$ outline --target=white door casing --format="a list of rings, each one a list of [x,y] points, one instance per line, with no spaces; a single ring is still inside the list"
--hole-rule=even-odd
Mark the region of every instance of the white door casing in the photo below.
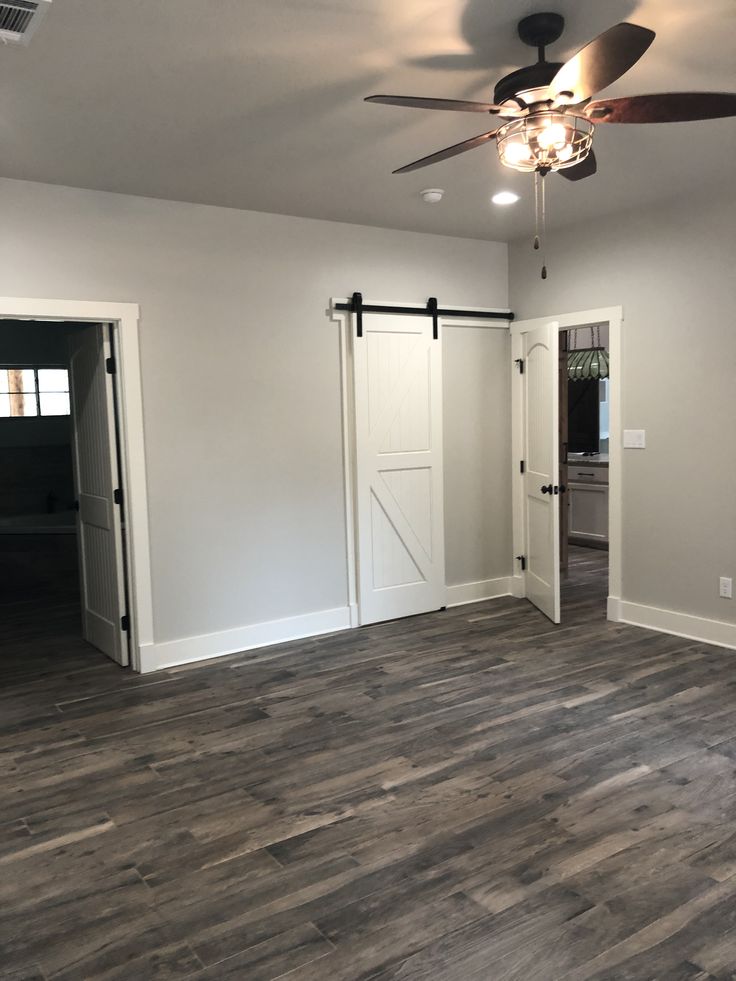
[[[116,454],[116,442],[112,379],[106,370],[106,359],[111,356],[109,341],[103,334],[104,328],[100,325],[83,328],[70,339],[70,379],[75,487],[79,506],[77,520],[83,628],[84,638],[122,666],[128,663],[127,635],[122,628],[121,618],[125,612],[125,575],[123,562],[122,510],[114,500],[114,490],[120,486]]]
[[[445,602],[442,436],[441,341],[433,338],[431,320],[422,316],[371,314],[363,316],[363,336],[353,338],[356,481],[356,506],[359,618],[361,625],[440,609]]]
[[[559,383],[558,324],[553,321],[526,331],[521,324],[515,326],[521,330],[524,372],[520,376],[522,383],[522,431],[524,470],[523,481],[523,517],[526,567],[525,576],[527,598],[555,623],[560,623],[560,582],[559,495],[554,493],[559,478],[558,389]]]

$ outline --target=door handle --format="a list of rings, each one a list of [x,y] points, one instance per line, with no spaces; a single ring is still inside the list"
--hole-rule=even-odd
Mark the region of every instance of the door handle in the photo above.
[[[553,486],[551,483],[548,485],[543,485],[541,488],[541,494],[548,494],[553,495]]]
[[[567,489],[566,485],[559,485],[559,491],[560,495],[565,493]]]

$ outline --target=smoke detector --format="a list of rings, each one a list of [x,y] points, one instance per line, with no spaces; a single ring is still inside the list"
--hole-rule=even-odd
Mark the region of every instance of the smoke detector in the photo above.
[[[0,39],[3,43],[28,44],[43,17],[47,12],[52,0],[0,0]]]
[[[421,190],[420,194],[423,201],[428,204],[434,204],[438,203],[442,200],[444,193],[444,189],[434,188]]]

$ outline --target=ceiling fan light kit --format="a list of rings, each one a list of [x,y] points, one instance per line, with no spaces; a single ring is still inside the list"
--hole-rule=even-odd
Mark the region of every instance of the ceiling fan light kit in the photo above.
[[[543,174],[575,166],[583,161],[591,150],[594,126],[589,120],[572,114],[549,112],[537,112],[508,122],[496,132],[496,142],[499,159],[506,166],[521,172],[539,171]]]
[[[594,95],[620,78],[640,59],[655,38],[653,30],[623,21],[599,35],[565,63],[547,62],[545,48],[560,38],[564,27],[564,17],[555,13],[536,13],[523,18],[517,26],[521,41],[538,49],[537,63],[514,71],[495,84],[493,103],[386,95],[369,96],[365,101],[394,106],[480,113],[496,116],[502,121],[499,127],[431,154],[393,172],[405,173],[445,160],[495,140],[500,163],[516,171],[534,173],[537,230],[533,246],[538,249],[544,233],[544,178],[553,171],[574,182],[596,174],[597,164],[592,148],[595,124],[676,122],[736,116],[736,93],[667,93],[591,101]],[[547,277],[546,265],[542,266],[542,279]]]

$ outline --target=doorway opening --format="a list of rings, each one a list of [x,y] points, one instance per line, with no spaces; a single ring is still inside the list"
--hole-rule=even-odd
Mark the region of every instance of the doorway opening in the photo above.
[[[81,636],[85,642],[123,666],[130,662],[125,527],[122,505],[121,448],[119,442],[119,408],[116,395],[113,327],[108,324],[0,320],[0,566],[3,588],[0,597],[7,619],[22,630],[24,622],[36,638],[36,646],[25,648],[26,658],[38,653],[42,630],[55,640],[61,652],[71,647],[81,656],[85,648],[74,642]]]
[[[608,585],[610,429],[609,324],[605,323],[561,330],[559,334],[559,477],[561,600],[562,619],[566,611],[585,603],[589,616],[605,615]]]
[[[584,600],[583,586],[589,592],[595,609],[604,609],[609,620],[620,620],[622,515],[620,459],[621,445],[621,307],[610,307],[526,321],[515,321],[511,328],[513,485],[514,595],[527,598],[555,623],[561,623],[563,594],[566,607]],[[598,361],[606,363],[607,383],[601,387],[599,379],[573,390],[569,385],[571,369],[581,373],[575,385],[598,372]],[[584,401],[589,409],[579,419]]]
[[[0,328],[13,326],[19,344],[56,330],[56,349],[42,353],[40,348],[19,353],[0,332],[1,402],[0,427],[4,427],[6,445],[0,447],[6,458],[0,472],[0,513],[8,520],[0,541],[0,601],[2,605],[4,652],[12,650],[17,668],[27,674],[47,666],[57,672],[106,663],[102,654],[96,659],[92,645],[120,663],[142,672],[154,668],[150,553],[137,304],[0,297]],[[51,444],[57,477],[49,484],[48,458],[39,449]],[[33,471],[45,471],[44,490],[29,490]],[[42,597],[48,601],[45,617],[37,608]],[[26,468],[16,466],[25,453]],[[26,486],[10,488],[13,480]],[[13,672],[13,664],[1,664]]]

